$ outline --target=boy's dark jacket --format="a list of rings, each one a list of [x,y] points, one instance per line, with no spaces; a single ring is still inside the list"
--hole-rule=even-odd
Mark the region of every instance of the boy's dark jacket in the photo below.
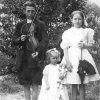
[[[42,59],[42,62],[45,58],[45,53],[48,47],[48,37],[46,32],[46,28],[44,23],[38,20],[35,20],[34,22],[36,27],[35,30],[34,36],[39,40],[39,45],[36,50],[39,54],[38,55],[38,60],[41,61]],[[23,25],[27,23],[26,19],[25,21],[24,19],[23,21],[18,23],[16,26],[14,34],[12,40],[12,46],[17,46],[18,48],[17,47],[16,61],[16,67],[18,70],[21,65],[22,57],[23,56],[24,58],[24,48],[20,48],[25,44],[25,41],[21,41],[20,37],[21,37],[22,34],[25,34],[23,33],[21,33],[21,29]]]

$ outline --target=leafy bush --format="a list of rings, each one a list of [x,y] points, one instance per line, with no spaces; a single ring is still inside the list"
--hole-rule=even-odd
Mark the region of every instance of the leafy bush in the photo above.
[[[0,84],[0,92],[3,93],[16,93],[22,91],[23,91],[23,89],[21,85],[19,85],[17,78],[13,75],[8,75],[4,77],[3,78],[3,79]]]

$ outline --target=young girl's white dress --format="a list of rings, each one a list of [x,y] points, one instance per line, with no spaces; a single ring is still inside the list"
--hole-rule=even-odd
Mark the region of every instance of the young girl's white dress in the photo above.
[[[59,64],[55,65],[50,64],[46,66],[45,67],[43,71],[43,75],[47,75],[46,74],[48,75],[48,79],[50,87],[49,91],[48,89],[47,91],[46,88],[44,77],[42,79],[42,84],[39,96],[38,100],[60,100],[59,98],[58,85],[57,83],[58,79],[58,69],[59,65],[57,65]],[[62,90],[63,92],[64,99],[61,100],[70,100],[69,99],[67,89],[67,88],[64,90]]]
[[[94,32],[92,29],[88,28],[77,28],[73,27],[69,29],[64,32],[62,36],[61,48],[64,49],[68,47],[69,47],[68,51],[69,59],[73,67],[72,72],[68,72],[67,75],[67,84],[81,84],[80,78],[77,72],[78,70],[79,61],[81,58],[81,50],[78,46],[78,45],[80,42],[81,41],[82,41],[87,44],[91,43],[95,43],[94,42],[93,38]],[[100,80],[100,77],[98,72],[94,61],[91,55],[87,49],[83,49],[82,52],[82,59],[84,59],[90,62],[94,67],[96,71],[96,74],[94,75],[89,76],[85,76],[84,84],[85,83],[89,83],[87,82],[93,81]],[[66,65],[65,57],[63,57],[62,62],[63,63],[65,63]]]

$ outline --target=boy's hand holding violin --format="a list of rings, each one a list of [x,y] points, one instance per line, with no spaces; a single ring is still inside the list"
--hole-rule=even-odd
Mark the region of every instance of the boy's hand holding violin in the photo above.
[[[21,35],[21,41],[25,41],[25,40],[27,36],[28,35]],[[38,52],[34,52],[33,54],[32,52],[32,57],[35,58],[38,54]]]

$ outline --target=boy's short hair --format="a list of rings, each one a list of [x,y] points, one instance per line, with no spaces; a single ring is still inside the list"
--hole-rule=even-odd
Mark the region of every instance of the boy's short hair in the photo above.
[[[36,10],[36,6],[35,2],[28,0],[30,1],[26,1],[23,5],[24,9],[26,6],[31,6],[35,8]]]

